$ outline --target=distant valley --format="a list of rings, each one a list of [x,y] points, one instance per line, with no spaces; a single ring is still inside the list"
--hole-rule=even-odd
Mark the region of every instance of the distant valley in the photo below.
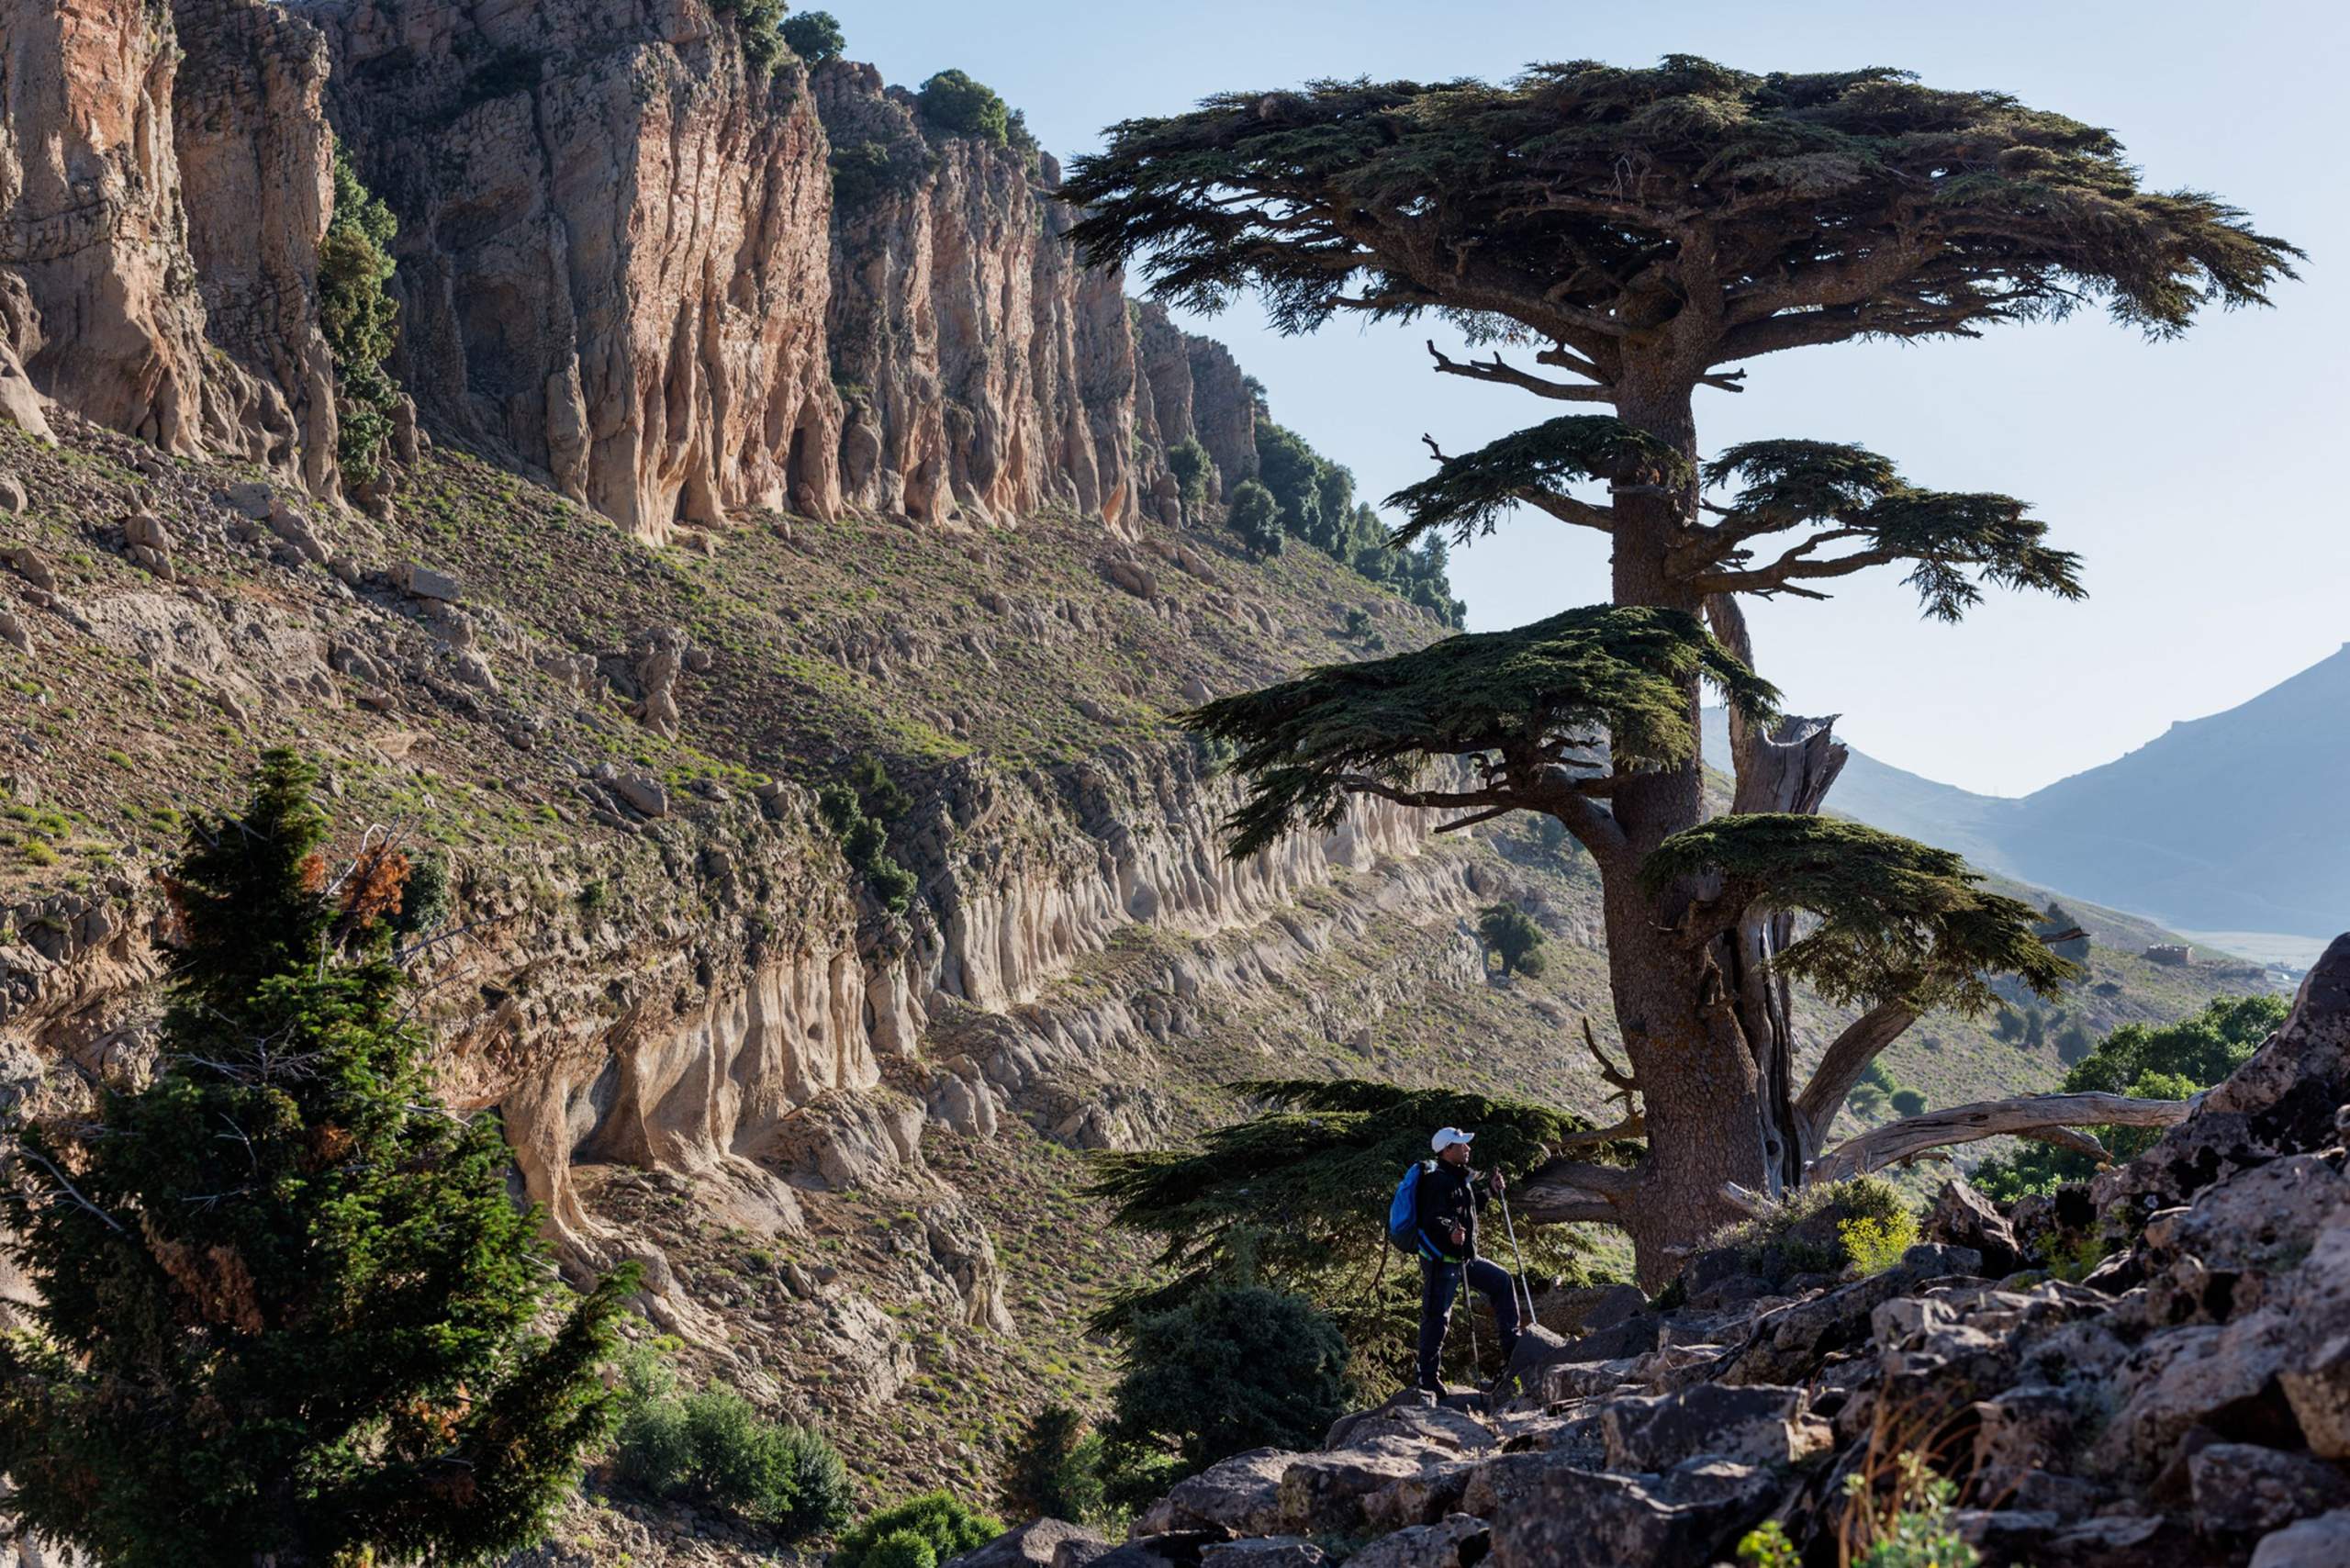
[[[1830,798],[1830,810],[1963,853],[1983,868],[2146,916],[2244,956],[2301,967],[2350,923],[2350,842],[2339,816],[2350,787],[2350,645],[2234,709],[2175,723],[2162,736],[2122,756],[2016,800],[1982,795],[1897,768],[1855,748]],[[1711,760],[1727,760],[1727,739],[1721,713],[1708,711],[1706,745]]]

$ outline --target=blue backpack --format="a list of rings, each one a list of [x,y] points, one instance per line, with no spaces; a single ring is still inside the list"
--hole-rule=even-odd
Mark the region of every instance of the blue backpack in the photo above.
[[[1421,1245],[1416,1220],[1416,1194],[1419,1180],[1430,1162],[1419,1161],[1410,1166],[1401,1177],[1390,1204],[1387,1219],[1387,1234],[1392,1244],[1406,1255],[1416,1255]]]

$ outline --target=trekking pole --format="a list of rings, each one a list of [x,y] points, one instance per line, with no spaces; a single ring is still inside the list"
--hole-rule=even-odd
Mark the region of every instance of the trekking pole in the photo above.
[[[1505,1192],[1499,1194],[1505,1227],[1517,1264],[1516,1286],[1523,1294],[1525,1325],[1531,1326],[1535,1320],[1534,1303],[1521,1248],[1515,1235],[1514,1225]]]
[[[1474,1327],[1474,1302],[1470,1294],[1467,1284],[1467,1265],[1465,1261],[1461,1268],[1459,1299],[1469,1331],[1472,1347],[1471,1382],[1473,1387],[1483,1387],[1482,1359]]]

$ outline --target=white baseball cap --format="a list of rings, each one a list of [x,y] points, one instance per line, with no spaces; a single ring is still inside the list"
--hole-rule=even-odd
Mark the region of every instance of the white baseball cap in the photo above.
[[[1440,1153],[1451,1145],[1469,1145],[1473,1140],[1473,1135],[1448,1126],[1438,1130],[1431,1138],[1431,1148],[1436,1152]]]

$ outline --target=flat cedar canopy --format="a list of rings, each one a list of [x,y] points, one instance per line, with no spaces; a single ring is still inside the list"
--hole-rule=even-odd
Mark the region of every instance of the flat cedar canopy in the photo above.
[[[1535,65],[1512,83],[1317,81],[1298,91],[1219,94],[1182,116],[1122,121],[1103,151],[1077,160],[1064,196],[1090,212],[1072,235],[1097,263],[1147,257],[1157,296],[1211,310],[1242,289],[1259,290],[1281,329],[1310,330],[1343,308],[1385,319],[1437,309],[1482,339],[1547,337],[1561,346],[1550,363],[1604,383],[1621,371],[1620,344],[1672,324],[1707,367],[1794,347],[1864,336],[1973,335],[1982,323],[2062,316],[2090,301],[2156,338],[2181,332],[2204,304],[2255,305],[2300,252],[2207,192],[2143,190],[2113,134],[1996,92],[1936,89],[1894,69],[1757,75],[1684,54],[1627,70],[1587,60]],[[1605,387],[1563,385],[1546,395],[1606,401]]]

